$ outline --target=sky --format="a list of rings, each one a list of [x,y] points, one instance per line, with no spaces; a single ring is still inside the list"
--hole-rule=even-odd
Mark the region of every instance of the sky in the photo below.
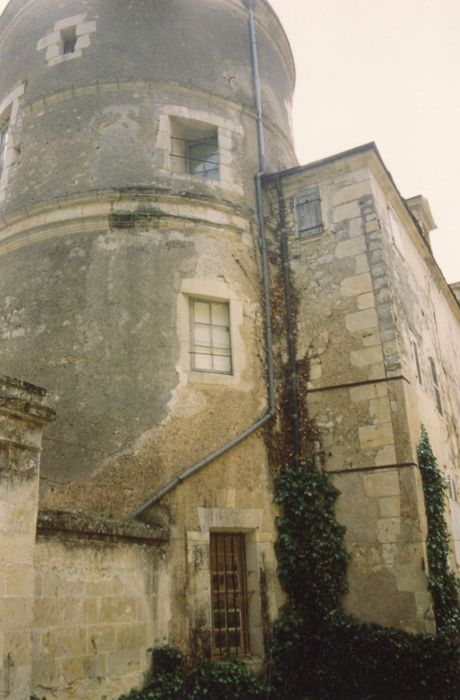
[[[304,164],[374,140],[403,198],[421,194],[428,199],[437,227],[431,237],[435,256],[448,282],[460,281],[460,5],[456,0],[337,0],[270,0],[286,31],[293,50],[297,71],[297,82],[294,106],[294,125],[296,148],[300,163]]]
[[[270,0],[289,37],[297,68],[297,83],[293,115],[297,153],[300,163],[304,164],[371,141],[375,142],[402,195],[407,198],[421,193],[428,199],[438,228],[432,235],[433,250],[448,282],[460,281],[460,89],[460,2],[456,0],[384,0]],[[0,12],[7,1],[0,0]]]

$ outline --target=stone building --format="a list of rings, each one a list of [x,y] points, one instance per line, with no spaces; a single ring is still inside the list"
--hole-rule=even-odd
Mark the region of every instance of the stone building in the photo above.
[[[282,370],[273,362],[269,287],[280,271],[279,242],[284,241],[296,307],[297,358],[310,358],[309,409],[320,431],[324,462],[341,492],[337,516],[347,527],[347,544],[353,554],[346,607],[360,618],[420,631],[435,628],[426,579],[425,513],[415,450],[423,421],[449,483],[453,539],[460,538],[458,502],[460,306],[432,257],[428,239],[434,221],[425,198],[402,199],[373,143],[308,166],[297,166],[289,121],[295,71],[288,41],[267,0],[123,0],[11,0],[0,19],[0,336],[0,429],[1,691],[4,697],[25,700],[32,690],[45,697],[108,699],[141,682],[149,661],[147,648],[166,639],[192,654],[236,654],[260,664],[267,634],[284,598],[276,577],[272,460],[263,433],[275,411],[275,378]]]

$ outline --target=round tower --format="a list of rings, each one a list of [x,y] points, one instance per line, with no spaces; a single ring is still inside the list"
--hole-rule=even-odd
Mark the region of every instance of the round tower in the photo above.
[[[2,155],[0,169],[0,361],[2,372],[48,387],[58,418],[46,438],[42,460],[44,503],[70,505],[77,497],[81,506],[120,512],[136,506],[148,491],[243,428],[263,412],[266,398],[263,352],[263,324],[256,239],[254,177],[259,168],[247,6],[240,0],[11,0],[0,20],[0,122]],[[294,82],[293,60],[286,37],[268,2],[259,0],[255,11],[266,140],[267,171],[295,165],[289,112]],[[134,484],[125,477],[127,463],[137,476]]]

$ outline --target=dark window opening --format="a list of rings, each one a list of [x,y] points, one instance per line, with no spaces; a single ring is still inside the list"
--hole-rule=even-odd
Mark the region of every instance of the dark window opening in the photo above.
[[[5,157],[6,147],[9,124],[8,120],[0,124],[0,178],[3,172]]]
[[[75,53],[76,46],[77,40],[76,30],[76,26],[73,26],[61,31],[63,54],[70,54]]]
[[[212,624],[212,646],[213,654],[217,656],[244,656],[250,654],[249,645],[247,603],[247,579],[245,549],[245,538],[243,534],[235,533],[212,533],[210,536],[211,560]]]
[[[441,399],[441,395],[435,364],[433,358],[430,357],[429,359],[431,370],[434,390],[437,408],[440,414],[443,415],[442,403]]]
[[[421,370],[417,345],[415,341],[413,341],[413,347],[414,355],[416,366],[417,379],[418,381],[421,385],[423,384]]]

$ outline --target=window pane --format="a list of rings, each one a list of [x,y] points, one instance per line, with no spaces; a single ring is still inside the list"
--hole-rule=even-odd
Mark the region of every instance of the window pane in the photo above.
[[[193,304],[194,319],[196,322],[208,324],[211,322],[211,310],[210,303],[206,302],[198,301],[194,301]]]
[[[214,325],[229,326],[229,309],[228,304],[213,302],[211,306],[212,312],[212,321]]]
[[[228,350],[230,345],[230,341],[228,329],[217,327],[219,328],[212,327],[212,344],[214,348],[219,348]]]
[[[206,354],[194,353],[194,368],[198,370],[202,370],[213,371],[213,360],[212,355]]]

